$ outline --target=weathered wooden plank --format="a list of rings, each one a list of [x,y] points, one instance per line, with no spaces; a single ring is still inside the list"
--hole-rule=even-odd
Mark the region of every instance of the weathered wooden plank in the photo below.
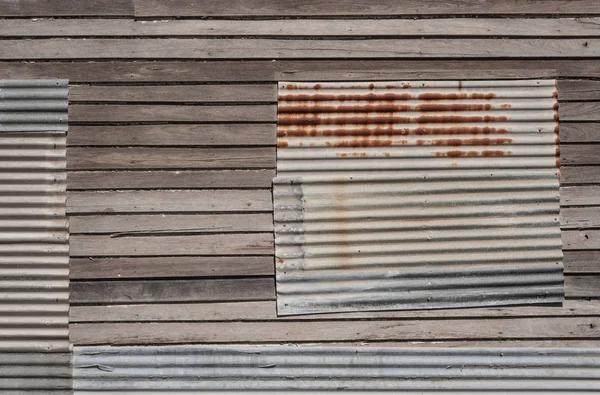
[[[564,229],[568,229],[589,228],[596,227],[600,228],[600,208],[592,206],[593,207],[564,207],[560,209],[561,227]]]
[[[112,148],[93,148],[71,147],[67,149],[67,166],[69,170],[135,169],[155,169],[159,170],[172,169],[240,169],[263,168],[274,168],[276,159],[275,148],[268,147],[242,148],[129,148],[122,147]]]
[[[330,321],[306,321],[301,324],[291,321],[242,322],[168,323],[118,323],[72,324],[70,328],[70,338],[76,344],[148,344],[191,343],[282,342],[298,343],[302,342],[399,341],[489,339],[600,339],[600,317],[581,317],[577,319],[570,317],[528,318],[454,319],[440,320],[360,320],[348,322]]]
[[[600,273],[600,251],[589,250],[591,251],[564,251],[564,264],[566,272],[575,273],[581,272],[582,273]]]
[[[225,233],[248,232],[273,232],[273,219],[270,213],[264,214],[205,214],[184,215],[170,214],[142,215],[95,215],[73,216],[69,217],[69,229],[71,234],[100,234],[105,233],[114,236],[121,236],[145,234],[164,235],[188,233]]]
[[[217,2],[200,2],[191,7],[188,0],[172,0],[168,2],[160,0],[134,0],[136,17],[194,16],[198,17],[237,16],[339,16],[359,15],[380,16],[441,15],[516,15],[527,14],[540,15],[545,14],[552,15],[556,14],[573,15],[589,13],[594,14],[600,13],[600,6],[593,0],[489,0],[484,3],[476,0],[459,0],[449,1],[423,0],[416,3],[409,0],[384,0],[372,2],[365,2],[358,0],[301,0],[281,2],[276,0],[255,0],[251,1],[225,0]]]
[[[125,322],[194,321],[198,322],[211,321],[275,321],[298,320],[298,317],[290,316],[277,317],[275,301],[255,301],[253,302],[193,303],[149,305],[145,304],[114,305],[102,306],[73,306],[70,310],[70,322]],[[519,306],[484,308],[452,309],[407,311],[368,312],[307,315],[300,318],[305,321],[340,319],[381,319],[472,318],[511,317],[513,318],[542,316],[546,317],[563,316],[600,316],[600,301],[594,300],[566,300],[562,306]]]
[[[270,256],[216,256],[212,257],[200,256],[171,256],[167,257],[139,257],[117,258],[70,258],[70,280],[86,280],[141,278],[216,277],[242,276],[246,277],[259,276],[272,276],[274,272],[274,258]]]
[[[275,170],[221,170],[197,171],[191,170],[178,171],[68,171],[68,190],[105,189],[152,189],[223,188],[270,188],[275,174]]]
[[[425,40],[403,39],[392,40],[382,39],[350,40],[292,40],[270,39],[190,39],[186,38],[141,40],[136,39],[57,39],[43,40],[16,40],[8,39],[3,41],[4,47],[0,54],[0,60],[27,60],[46,59],[50,60],[87,59],[213,59],[286,59],[353,58],[357,59],[380,58],[527,58],[535,57],[548,58],[574,57],[589,58],[600,56],[600,39],[594,38],[568,39],[457,39],[434,38]]]
[[[164,103],[170,102],[183,103],[241,102],[277,102],[277,86],[273,84],[255,84],[251,85],[183,85],[167,86],[163,85],[153,86],[93,86],[71,85],[69,89],[69,100],[84,102],[88,101],[109,103],[114,102],[138,102],[151,103],[155,102]],[[112,21],[122,21],[116,19]]]
[[[133,16],[133,0],[96,0],[92,1],[70,0],[10,0],[0,2],[0,17],[38,17],[93,16]]]
[[[281,80],[298,81],[378,80],[437,79],[553,78],[557,77],[570,78],[600,78],[600,63],[593,59],[559,59],[545,60],[541,59],[481,60],[454,60],[450,59],[438,60],[426,59],[404,60],[359,60],[339,59],[322,61],[314,60],[247,61],[181,62],[160,61],[156,62],[142,61],[133,62],[123,61],[79,62],[0,62],[0,77],[7,79],[68,78],[73,83],[141,82],[150,83],[181,82],[195,83],[204,82],[276,82]]]
[[[571,144],[567,145],[561,145],[560,149],[561,151],[561,165],[600,165],[600,145],[596,144]]]
[[[227,234],[208,234],[180,236],[176,235],[166,236],[138,236],[112,237],[108,235],[71,235],[70,240],[70,256],[170,256],[193,255],[257,255],[274,253],[274,242],[272,233],[229,233]]]
[[[83,104],[69,105],[69,121],[85,123],[96,122],[112,122],[116,123],[129,122],[274,122],[276,118],[276,105],[212,105],[208,106],[196,105],[187,106],[177,105],[149,105]]]
[[[109,191],[67,192],[67,210],[68,214],[119,213],[139,213],[152,212],[156,213],[225,212],[261,211],[270,212],[272,208],[272,201],[271,192],[267,190],[167,190],[161,191],[154,190],[150,191]]]
[[[562,80],[558,82],[559,100],[600,100],[600,81],[590,80]]]
[[[592,229],[584,229],[580,230],[566,230],[562,232],[563,250],[589,250],[600,249],[600,230]]]
[[[502,19],[496,18],[444,18],[442,19],[352,19],[324,20],[320,19],[246,20],[173,20],[137,21],[129,19],[94,19],[38,20],[5,20],[0,27],[0,37],[100,37],[105,36],[116,37],[207,36],[296,36],[300,37],[315,36],[375,36],[390,37],[413,36],[440,36],[442,31],[444,36],[479,37],[501,36],[506,37],[521,37],[532,36],[537,37],[600,36],[600,18],[559,18],[555,19],[527,18]]]
[[[107,303],[168,302],[213,301],[258,300],[274,300],[275,294],[274,278],[254,278],[252,279],[215,279],[187,280],[157,280],[119,281],[83,281],[71,282],[70,289],[70,303],[74,304],[95,303]]]
[[[578,184],[598,184],[600,179],[600,166],[562,166],[560,170],[561,174],[561,180],[560,178],[561,185]]]
[[[600,142],[600,123],[568,123],[562,122],[559,126],[559,130],[561,143],[577,143],[596,142]]]
[[[567,186],[560,189],[561,206],[587,206],[600,205],[600,186]]]
[[[70,126],[66,144],[73,146],[81,145],[90,146],[117,146],[121,145],[132,146],[158,145],[181,146],[244,145],[276,145],[276,124],[191,124],[171,125],[124,125],[102,126]]]
[[[600,120],[600,102],[564,102],[559,105],[559,116],[562,121],[596,121]]]
[[[600,277],[598,276],[588,275],[590,276],[569,276],[565,277],[565,291],[569,297],[579,298],[580,297],[591,297],[598,298],[600,295]]]

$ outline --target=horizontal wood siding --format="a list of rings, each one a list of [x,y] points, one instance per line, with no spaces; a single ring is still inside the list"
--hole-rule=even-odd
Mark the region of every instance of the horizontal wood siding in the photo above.
[[[75,344],[329,342],[395,344],[418,346],[436,341],[451,346],[487,345],[600,346],[600,37],[600,3],[595,0],[559,0],[347,1],[253,0],[249,1],[127,0],[104,1],[18,0],[0,3],[2,50],[0,54],[0,78],[68,78],[71,83],[70,127],[68,138],[68,209],[71,233],[71,336]],[[275,173],[277,81],[520,79],[526,78],[558,78],[561,152],[561,208],[567,300],[563,306],[524,306],[470,309],[337,314],[279,318],[276,314],[275,299],[271,181]]]

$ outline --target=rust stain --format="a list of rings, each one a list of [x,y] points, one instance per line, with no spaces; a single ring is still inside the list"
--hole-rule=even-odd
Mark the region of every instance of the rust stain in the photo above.
[[[465,93],[445,93],[432,92],[428,93],[423,93],[418,95],[418,99],[426,101],[439,100],[449,100],[468,99],[466,98],[475,99],[483,99],[487,100],[495,98],[496,94],[491,92],[489,93],[473,93],[469,94]]]
[[[392,155],[390,153],[386,152],[383,154],[387,157],[390,157]]]
[[[458,168],[458,163],[457,162],[453,162],[452,164],[451,162],[451,166],[456,168],[457,166]]]
[[[412,123],[416,122],[421,124],[428,123],[456,123],[506,121],[508,117],[504,116],[479,115],[475,116],[445,115],[424,115],[416,117],[409,117],[395,116],[394,113],[386,113],[382,112],[375,116],[370,117],[362,116],[344,116],[328,118],[321,118],[316,114],[309,115],[301,114],[278,114],[278,121],[280,125],[317,125],[332,124],[336,125],[351,124],[379,124],[402,123]]]
[[[419,105],[415,108],[419,111],[428,112],[452,111],[456,112],[461,111],[480,111],[489,110],[492,108],[492,104],[486,103],[484,104],[427,104]]]
[[[470,157],[478,156],[480,152],[476,151],[467,151],[454,150],[450,151],[443,151],[441,152],[439,151],[432,153],[436,156],[444,156],[454,158],[469,156]]]
[[[377,147],[390,146],[393,144],[391,139],[384,140],[364,138],[362,139],[356,139],[348,141],[337,141],[332,144],[328,142],[330,144],[335,147]]]
[[[478,139],[472,138],[470,139],[454,139],[432,140],[431,143],[432,145],[437,146],[450,146],[473,145],[498,145],[510,143],[514,140],[510,138],[486,138]],[[417,141],[422,141],[421,139]]]
[[[447,135],[468,134],[477,135],[481,134],[485,135],[492,134],[504,134],[508,133],[508,129],[488,127],[468,127],[462,126],[439,128],[433,128],[421,127],[412,129],[408,128],[395,129],[391,123],[385,126],[351,129],[342,129],[318,130],[305,126],[292,130],[278,130],[277,137],[294,137],[335,136],[339,137],[354,136],[399,136],[416,135],[420,136],[427,135]]]
[[[559,157],[558,156],[555,160],[555,166],[556,168],[560,168],[561,161]]]
[[[368,87],[370,89],[368,90],[373,90],[375,87],[376,86],[372,83],[370,83]]]
[[[494,150],[485,150],[480,153],[484,156],[491,157],[498,157],[508,155],[512,154],[511,153],[510,151]]]
[[[280,148],[284,148],[288,147],[288,142],[286,141],[278,140],[277,143],[277,147]]]
[[[322,85],[318,83],[314,85],[314,89],[316,90],[320,90],[322,86]]]
[[[425,141],[423,140],[417,139],[419,140],[416,140],[417,145],[424,145]]]
[[[556,146],[558,147],[555,147],[555,155],[556,157],[560,157],[560,146]]]
[[[277,257],[276,258],[276,262],[280,264],[283,264],[285,262],[283,258]]]
[[[558,91],[556,90],[552,93],[552,97],[554,98],[558,98]]]
[[[402,87],[405,89],[411,88],[411,84],[407,83],[403,83]]]
[[[503,104],[501,104],[500,107],[504,109],[507,109],[512,107],[512,105],[507,103]]]
[[[366,100],[370,101],[381,100],[409,100],[413,99],[413,95],[406,93],[378,93],[370,92],[363,94],[342,94],[338,95],[330,94],[319,94],[321,93],[307,94],[280,95],[277,99],[284,101],[333,101]]]

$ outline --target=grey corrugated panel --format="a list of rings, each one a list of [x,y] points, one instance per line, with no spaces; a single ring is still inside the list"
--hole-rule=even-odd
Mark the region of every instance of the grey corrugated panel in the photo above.
[[[68,80],[0,80],[0,131],[21,131],[25,132],[40,131],[67,131],[68,111]]]
[[[88,390],[119,391],[139,390],[166,391],[201,390],[368,390],[473,391],[506,390],[555,391],[600,390],[600,350],[596,349],[490,348],[412,348],[269,346],[241,346],[228,346],[74,347],[74,387],[77,393]]]
[[[0,81],[0,177],[0,392],[10,394],[57,394],[68,393],[72,388],[71,358],[68,332],[69,290],[69,245],[68,220],[66,216],[66,139],[68,96],[67,80],[43,80],[39,81]]]
[[[279,84],[277,174],[273,183],[278,313],[283,315],[346,311],[457,307],[560,302],[564,299],[562,253],[559,223],[558,119],[555,80],[528,80],[524,81],[464,81],[341,83],[283,83]]]

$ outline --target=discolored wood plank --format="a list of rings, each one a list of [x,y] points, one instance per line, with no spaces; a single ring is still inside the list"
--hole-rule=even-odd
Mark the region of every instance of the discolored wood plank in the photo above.
[[[527,58],[535,57],[546,58],[576,57],[589,58],[600,56],[600,39],[594,38],[568,39],[457,39],[434,38],[425,40],[403,39],[390,40],[382,39],[350,40],[292,40],[270,39],[190,39],[186,38],[142,40],[136,39],[58,39],[43,40],[4,40],[5,49],[0,54],[0,60],[26,60],[47,59],[51,60],[144,59],[301,59],[346,58],[364,59],[373,58]]]
[[[276,145],[276,124],[190,124],[176,125],[170,124],[168,125],[123,125],[101,126],[70,126],[67,141],[68,146],[84,145],[89,146],[117,146],[121,145],[132,146],[157,146],[161,145],[176,146],[249,145]]]
[[[98,105],[92,104],[75,104],[69,106],[69,122],[91,123],[96,122],[111,122],[115,123],[130,122],[274,122],[276,118],[276,105],[221,105],[199,106],[165,105],[130,105],[102,104]]]
[[[273,300],[275,296],[275,286],[273,278],[254,278],[252,279],[222,279],[166,280],[96,281],[85,281],[71,282],[70,291],[70,303],[74,304],[95,303],[177,302],[204,301],[266,300]]]
[[[121,213],[175,213],[230,212],[257,211],[272,212],[272,201],[271,192],[267,190],[167,190],[161,191],[153,190],[151,191],[107,191],[67,192],[67,210],[68,214]]]
[[[559,100],[600,100],[600,82],[593,80],[562,80],[558,82]]]
[[[585,165],[600,165],[600,145],[596,144],[561,144],[560,151],[561,165],[565,166],[574,165],[572,166]]]
[[[69,217],[69,230],[71,234],[99,234],[106,233],[116,237],[144,234],[163,235],[190,233],[224,233],[247,232],[273,232],[273,219],[270,213],[263,214],[211,214],[203,215],[199,214],[189,215],[166,214],[150,215],[95,215],[73,216]]]
[[[133,0],[96,0],[92,1],[70,0],[10,0],[0,2],[0,17],[60,17],[71,16],[133,16]]]
[[[155,189],[220,188],[270,188],[275,174],[275,170],[212,170],[206,171],[179,170],[175,171],[69,171],[67,176],[68,182],[67,186],[69,190],[104,189]]]
[[[274,258],[270,256],[216,256],[212,257],[200,256],[170,256],[166,257],[139,257],[117,258],[70,258],[70,280],[86,280],[141,278],[216,277],[239,276],[249,277],[256,276],[272,276],[274,272]]]
[[[559,116],[562,121],[596,121],[600,120],[600,102],[568,102],[559,104]]]
[[[592,251],[564,251],[564,259],[565,271],[573,273],[581,272],[590,273],[600,273],[600,250]]]
[[[0,27],[0,37],[87,37],[118,36],[122,37],[201,36],[296,36],[300,37],[347,36],[378,36],[395,38],[405,36],[469,36],[488,37],[492,36],[515,37],[533,36],[537,37],[600,36],[600,18],[594,18],[516,18],[512,19],[490,18],[442,18],[438,19],[340,19],[334,20],[324,19],[214,20],[171,20],[137,21],[129,19],[85,19],[47,20],[28,20],[24,19],[6,20]]]
[[[565,289],[568,290],[568,294],[570,297],[574,297],[578,298],[583,297],[591,297],[596,298],[600,297],[600,276],[571,276],[565,277]]]
[[[273,84],[255,84],[253,85],[210,85],[140,86],[90,86],[72,85],[69,89],[69,100],[81,102],[104,102],[108,103],[119,102],[130,102],[165,103],[169,102],[184,103],[240,102],[277,102],[277,86]]]
[[[198,322],[211,321],[281,321],[298,320],[298,317],[290,316],[277,317],[275,301],[256,301],[252,302],[199,303],[165,304],[156,305],[140,304],[97,306],[73,306],[70,310],[70,322],[147,322],[170,321],[194,321]],[[546,317],[563,316],[598,316],[600,312],[600,301],[594,300],[566,300],[563,306],[525,306],[482,308],[372,312],[344,313],[309,315],[304,315],[300,318],[305,321],[340,319],[385,319],[396,320],[400,319],[451,318],[485,318],[542,316]]]
[[[275,62],[269,61],[230,61],[198,62],[140,61],[136,62],[120,61],[78,62],[0,62],[0,76],[7,79],[68,78],[73,83],[143,82],[148,83],[187,82],[195,83],[204,82],[276,82],[280,80],[289,81],[389,80],[426,79],[486,79],[509,78],[600,78],[600,63],[593,59],[562,59],[458,60],[447,59],[441,60],[424,59],[406,60],[303,60],[295,61],[279,59]]]
[[[580,230],[567,230],[562,232],[563,250],[587,250],[600,249],[600,230],[592,229],[584,229]]]
[[[272,233],[234,233],[230,234],[187,235],[183,236],[174,235],[170,236],[140,236],[112,237],[108,235],[74,235],[70,237],[70,256],[167,256],[196,255],[261,255],[274,254],[274,242]]]
[[[595,143],[600,142],[600,123],[568,123],[562,122],[559,126],[559,130],[561,143],[582,143],[593,142]]]
[[[456,0],[450,1],[422,0],[417,3],[407,0],[365,2],[357,0],[333,0],[315,1],[297,0],[282,2],[275,0],[254,0],[250,1],[224,0],[217,2],[200,2],[191,7],[188,0],[173,0],[166,2],[159,0],[134,0],[136,17],[157,17],[180,16],[194,17],[269,16],[335,16],[358,15],[381,16],[438,15],[511,15],[532,14],[536,15],[549,14],[600,14],[600,6],[593,0],[489,0],[484,3],[476,0]]]
[[[172,169],[236,169],[275,168],[275,148],[266,147],[262,148],[127,148],[123,147],[113,148],[84,148],[70,147],[67,151],[67,166],[69,170],[142,169],[155,169],[159,170]]]
[[[600,186],[570,186],[566,187],[561,187],[560,191],[561,205],[566,206],[587,206],[600,205]]]
[[[592,206],[590,207],[564,207],[560,209],[561,227],[564,229],[593,228],[597,227],[600,228],[600,207]]]
[[[500,340],[505,339],[600,339],[600,317],[582,317],[575,320],[570,317],[552,317],[554,318],[456,319],[446,319],[442,324],[437,320],[400,320],[396,321],[374,320],[355,321],[343,323],[336,321],[307,321],[300,324],[291,321],[267,322],[147,323],[123,323],[71,324],[70,329],[70,339],[75,344],[156,344],[193,343],[284,342],[296,343],[305,342],[339,342],[402,341],[488,339]]]
[[[561,185],[578,184],[598,184],[600,179],[600,166],[562,166],[560,170],[561,176],[561,180],[560,178]]]

